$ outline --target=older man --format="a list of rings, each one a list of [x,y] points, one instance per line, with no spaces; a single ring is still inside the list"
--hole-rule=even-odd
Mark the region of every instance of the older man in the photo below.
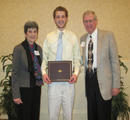
[[[85,70],[85,81],[86,93],[88,104],[88,120],[111,120],[111,108],[112,96],[116,96],[119,92],[120,84],[120,70],[118,56],[117,47],[116,43],[115,38],[112,32],[101,30],[97,28],[97,24],[98,22],[97,17],[94,11],[86,11],[83,15],[83,23],[85,28],[88,33],[82,36],[80,42],[81,42],[81,46],[84,64]]]

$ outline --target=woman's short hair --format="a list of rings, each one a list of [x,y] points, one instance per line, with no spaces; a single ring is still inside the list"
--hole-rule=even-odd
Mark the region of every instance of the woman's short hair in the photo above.
[[[34,21],[27,21],[24,26],[24,33],[27,33],[28,28],[36,28],[38,33],[39,28],[37,23]]]

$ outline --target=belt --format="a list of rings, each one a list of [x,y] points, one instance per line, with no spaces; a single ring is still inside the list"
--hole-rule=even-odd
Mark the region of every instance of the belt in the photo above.
[[[93,68],[93,71],[91,71],[90,74],[88,69],[86,69],[86,75],[90,78],[92,78],[96,73],[97,75],[97,68]]]
[[[93,71],[94,73],[97,72],[97,68],[94,68]],[[86,73],[88,70],[87,68]]]
[[[97,72],[97,68],[93,68],[95,69],[92,71]]]

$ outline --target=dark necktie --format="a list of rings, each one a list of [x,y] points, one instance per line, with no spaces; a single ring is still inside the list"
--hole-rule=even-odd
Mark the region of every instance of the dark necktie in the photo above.
[[[87,66],[87,72],[89,77],[92,77],[93,75],[93,67],[92,69],[93,61],[93,47],[92,36],[90,36],[90,40],[88,46],[88,59],[87,63],[88,61]]]

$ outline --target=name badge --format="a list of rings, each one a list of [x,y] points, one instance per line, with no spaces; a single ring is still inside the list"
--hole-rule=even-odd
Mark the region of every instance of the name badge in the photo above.
[[[85,42],[81,42],[81,47],[85,47]]]
[[[34,53],[37,57],[38,56],[40,55],[39,51],[35,50],[34,49]]]

